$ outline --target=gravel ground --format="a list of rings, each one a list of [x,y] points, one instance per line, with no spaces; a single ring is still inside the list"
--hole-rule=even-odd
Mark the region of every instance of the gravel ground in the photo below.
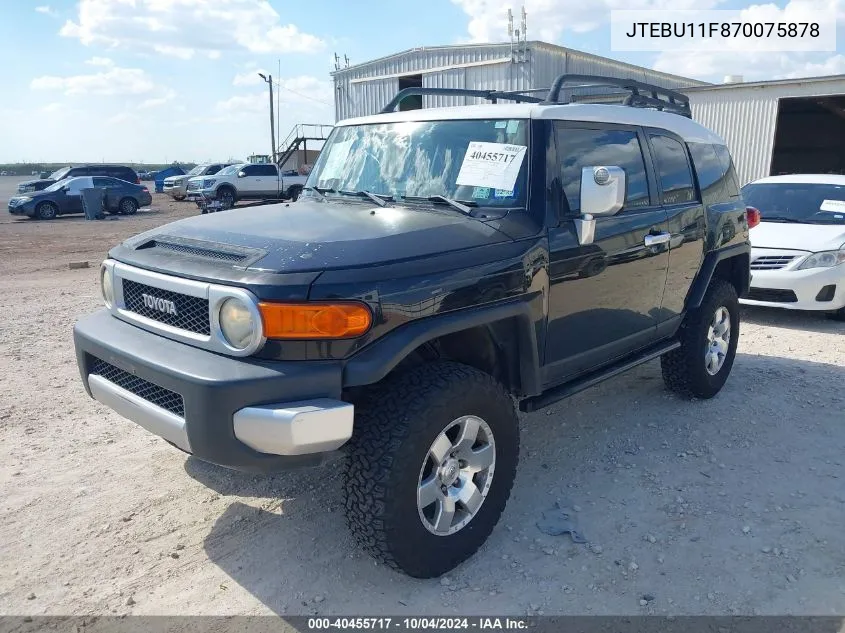
[[[110,244],[147,228],[197,212],[192,205],[172,203],[156,195],[152,213],[95,223],[71,218],[42,223],[4,217],[0,222],[0,374],[0,614],[527,614],[845,614],[845,486],[842,481],[845,458],[845,325],[811,315],[744,310],[739,353],[731,378],[719,397],[706,402],[680,400],[663,389],[658,362],[650,363],[544,411],[522,416],[523,457],[509,506],[490,540],[473,559],[442,580],[416,581],[382,567],[356,549],[342,519],[339,465],[264,478],[234,473],[193,460],[86,397],[74,361],[71,328],[76,319],[98,307],[97,265]],[[588,544],[542,534],[534,524],[557,502],[571,508]],[[92,268],[69,271],[69,261],[90,260]]]

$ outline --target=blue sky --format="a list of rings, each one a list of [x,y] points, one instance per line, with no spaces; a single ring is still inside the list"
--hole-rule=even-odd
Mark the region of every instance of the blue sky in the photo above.
[[[260,70],[272,72],[281,90],[281,137],[297,122],[333,123],[331,77],[333,52],[348,55],[353,64],[414,47],[469,42],[506,41],[506,8],[519,12],[520,0],[368,0],[314,0],[310,2],[283,0],[16,0],[4,3],[0,23],[0,55],[4,88],[0,108],[0,161],[192,161],[229,158],[269,152],[267,92],[257,75]],[[756,53],[752,50],[679,54],[612,52],[608,24],[611,8],[747,8],[756,3],[740,0],[525,0],[529,37],[717,83],[726,74],[743,74],[747,80],[845,73],[845,56],[838,53]],[[842,0],[780,0],[756,6],[768,16],[833,8],[842,21]]]

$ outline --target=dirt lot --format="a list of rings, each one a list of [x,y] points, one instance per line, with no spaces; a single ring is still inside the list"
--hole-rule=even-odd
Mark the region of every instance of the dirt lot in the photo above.
[[[0,544],[0,614],[307,614],[466,614],[542,612],[546,614],[845,614],[845,412],[845,325],[814,316],[746,310],[736,367],[723,393],[709,402],[686,402],[664,392],[656,361],[537,414],[523,416],[523,458],[511,500],[500,525],[480,553],[444,580],[411,580],[380,566],[357,550],[343,523],[337,466],[264,478],[232,473],[191,459],[86,397],[77,374],[71,339],[72,322],[98,307],[97,264],[112,243],[142,230],[196,212],[192,205],[168,203],[156,195],[152,213],[94,223],[71,218],[42,223],[9,218],[0,182],[0,310]],[[534,524],[558,500],[572,508],[589,545],[541,534]],[[90,260],[90,269],[68,270],[68,261]]]

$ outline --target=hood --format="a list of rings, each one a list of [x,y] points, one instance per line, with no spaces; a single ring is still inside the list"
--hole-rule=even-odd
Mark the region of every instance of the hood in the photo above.
[[[800,224],[790,223],[768,222],[764,221],[750,230],[750,238],[752,246],[756,248],[774,248],[788,250],[799,250],[813,252],[839,249],[845,242],[845,225]]]
[[[183,175],[174,175],[164,178],[163,182],[171,182],[183,179],[188,179],[189,177],[185,174],[181,174]]]
[[[368,266],[435,255],[440,253],[512,241],[508,236],[482,221],[446,210],[398,206],[384,207],[354,202],[324,202],[302,199],[294,203],[259,206],[197,216],[169,224],[131,239],[124,244],[131,249],[145,248],[146,243],[174,238],[216,245],[221,248],[228,246],[262,254],[248,265],[249,269],[271,272],[304,272]]]
[[[55,183],[56,181],[52,179],[36,179],[18,183],[18,187],[25,186],[37,186],[46,187],[51,185]]]

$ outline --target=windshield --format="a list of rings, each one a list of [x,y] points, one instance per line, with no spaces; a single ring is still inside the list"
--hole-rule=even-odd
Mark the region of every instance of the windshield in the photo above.
[[[70,180],[64,181],[59,181],[45,188],[43,191],[48,192],[55,192],[68,184]]]
[[[186,174],[188,176],[193,176],[200,175],[203,171],[205,169],[205,165],[197,165]]]
[[[743,201],[747,204],[760,210],[762,222],[794,222],[812,224],[845,224],[845,185],[838,185],[803,183],[762,183],[746,185],[742,190]]]
[[[232,175],[237,173],[242,165],[231,165],[219,171],[216,175]]]
[[[52,173],[49,177],[49,179],[54,180],[60,180],[65,177],[68,172],[70,171],[70,167],[66,167],[58,170]]]
[[[325,190],[367,192],[397,198],[409,196],[426,198],[440,196],[485,206],[524,206],[526,193],[528,121],[519,119],[497,119],[493,120],[458,120],[390,123],[337,127],[332,134],[308,179],[308,186]]]

